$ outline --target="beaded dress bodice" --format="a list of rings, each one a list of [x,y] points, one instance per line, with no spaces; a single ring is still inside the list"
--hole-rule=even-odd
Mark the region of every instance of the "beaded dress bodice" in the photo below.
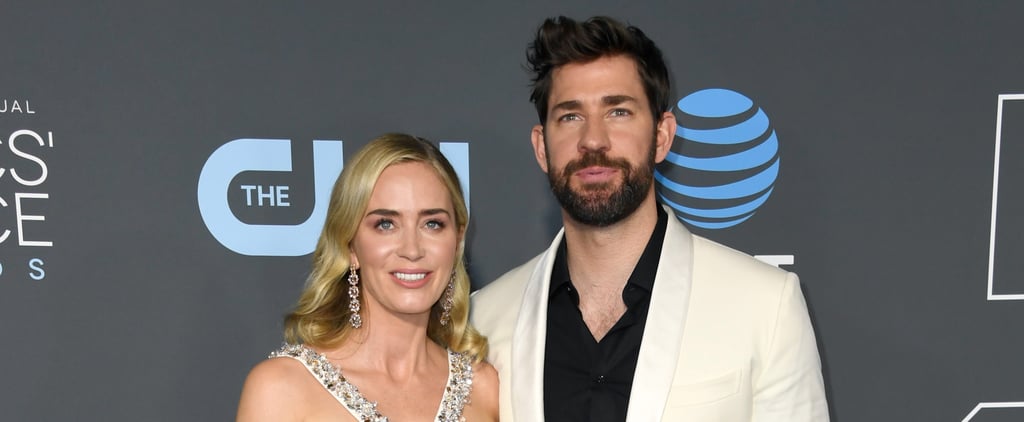
[[[331,364],[326,357],[305,345],[285,344],[282,348],[270,354],[269,358],[286,357],[295,359],[302,363],[327,391],[331,394],[360,422],[388,422],[388,418],[380,414],[376,408],[377,404],[363,397],[356,386],[348,382],[340,369]],[[468,402],[473,379],[472,360],[468,355],[448,350],[449,377],[435,420],[441,422],[463,422],[462,413],[464,407]]]

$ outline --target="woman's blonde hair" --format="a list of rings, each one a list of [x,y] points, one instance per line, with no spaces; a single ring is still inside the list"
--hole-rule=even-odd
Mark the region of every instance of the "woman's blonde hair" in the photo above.
[[[303,343],[318,347],[333,347],[344,341],[354,331],[349,322],[350,315],[347,277],[350,267],[350,243],[354,238],[378,178],[387,167],[400,163],[421,162],[429,165],[435,170],[449,192],[454,211],[454,218],[459,234],[454,271],[454,301],[450,313],[450,323],[440,325],[441,299],[432,306],[427,332],[429,338],[440,345],[458,352],[468,352],[479,361],[486,357],[488,347],[487,340],[468,324],[468,315],[470,284],[464,260],[465,235],[468,222],[468,213],[457,175],[451,165],[434,145],[423,139],[404,134],[385,134],[369,142],[346,166],[334,185],[328,207],[326,220],[313,256],[313,268],[294,310],[286,316],[284,332],[286,342]],[[365,309],[365,294],[360,296],[360,306]]]

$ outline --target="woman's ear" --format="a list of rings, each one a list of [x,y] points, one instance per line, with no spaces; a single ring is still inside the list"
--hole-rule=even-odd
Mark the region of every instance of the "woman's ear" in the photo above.
[[[350,267],[355,269],[359,269],[360,268],[360,264],[359,263],[358,258],[354,252],[350,252]]]

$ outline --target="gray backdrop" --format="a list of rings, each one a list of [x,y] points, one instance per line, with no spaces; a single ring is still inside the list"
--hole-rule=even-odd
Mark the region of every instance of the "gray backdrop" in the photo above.
[[[304,241],[296,231],[315,209],[314,163],[341,168],[340,155],[314,155],[314,139],[349,156],[371,138],[389,130],[410,132],[466,149],[471,198],[470,271],[477,288],[546,247],[560,218],[527,140],[536,116],[529,102],[523,49],[544,16],[609,14],[639,26],[663,48],[674,74],[676,100],[712,87],[743,94],[767,115],[778,137],[780,170],[767,201],[742,225],[693,231],[755,255],[781,255],[801,277],[817,331],[833,421],[1024,420],[1023,342],[1024,254],[1024,95],[1024,65],[1019,2],[879,3],[829,1],[750,3],[680,1],[659,3],[591,2],[378,2],[372,6],[334,2],[119,2],[57,3],[4,1],[0,11],[0,419],[14,421],[231,420],[246,371],[280,343],[281,318],[295,300],[308,271],[309,256],[245,255],[223,245],[201,214],[200,176],[217,150],[239,139],[276,139],[285,153],[224,154],[228,179],[209,183],[240,229],[271,246]],[[247,205],[244,186],[289,186],[273,205]],[[268,171],[267,162],[283,156],[295,171]]]

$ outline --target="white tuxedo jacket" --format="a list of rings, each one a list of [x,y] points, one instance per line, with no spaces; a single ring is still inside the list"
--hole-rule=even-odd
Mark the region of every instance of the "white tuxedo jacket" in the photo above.
[[[628,407],[627,422],[675,421],[724,422],[790,422],[829,421],[816,342],[797,276],[691,233],[670,214]],[[554,258],[564,233],[560,231],[547,251],[509,272],[473,295],[470,320],[490,341],[489,361],[498,369],[500,381],[500,415],[502,422],[543,422],[543,376],[549,284]]]

